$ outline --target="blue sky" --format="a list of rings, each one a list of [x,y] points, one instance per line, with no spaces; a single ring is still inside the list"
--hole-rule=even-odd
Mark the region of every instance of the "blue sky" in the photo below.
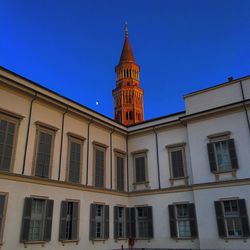
[[[184,94],[218,84],[226,81],[229,76],[236,78],[250,74],[250,1],[238,0],[131,0],[124,1],[115,0],[0,0],[1,13],[0,18],[0,65],[72,99],[107,116],[113,118],[113,105],[112,90],[115,86],[115,77],[114,68],[118,63],[124,40],[124,24],[127,20],[129,27],[129,37],[136,60],[141,68],[141,87],[145,90],[144,105],[145,120],[181,111],[185,109],[183,98]]]

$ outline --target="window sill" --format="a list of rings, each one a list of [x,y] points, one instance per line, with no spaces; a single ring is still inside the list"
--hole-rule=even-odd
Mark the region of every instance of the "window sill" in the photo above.
[[[186,176],[182,177],[175,177],[169,178],[170,181],[181,180],[185,180],[189,178],[189,176]]]
[[[138,185],[149,184],[149,181],[145,181],[141,182],[134,182],[133,185]]]
[[[22,243],[25,245],[39,244],[41,244],[43,246],[45,246],[43,245],[47,243],[47,241],[23,241]]]
[[[189,240],[193,241],[197,238],[193,237],[176,237],[176,239],[175,237],[176,241],[181,240]]]
[[[228,170],[220,171],[218,170],[211,172],[216,175],[221,174],[228,173],[232,173],[232,174],[236,172],[238,170],[236,169],[231,169],[233,170]]]
[[[127,242],[128,238],[122,237],[118,238],[115,238],[115,241],[126,240]]]
[[[92,242],[104,242],[109,239],[99,238],[94,238],[96,239],[91,239]]]
[[[249,237],[245,236],[246,237],[242,236],[232,236],[228,237],[222,237],[222,239],[226,240],[224,241],[233,240],[242,240],[246,241]]]
[[[59,241],[61,242],[63,246],[68,243],[75,243],[77,246],[79,242],[79,239],[76,240],[63,240]]]

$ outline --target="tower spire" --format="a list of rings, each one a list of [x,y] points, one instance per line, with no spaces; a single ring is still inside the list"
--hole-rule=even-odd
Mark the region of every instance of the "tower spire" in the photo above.
[[[125,22],[125,37],[128,38],[128,24],[129,23]]]

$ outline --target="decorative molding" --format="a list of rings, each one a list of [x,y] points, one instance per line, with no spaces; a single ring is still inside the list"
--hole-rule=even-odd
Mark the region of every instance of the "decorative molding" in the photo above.
[[[98,141],[93,141],[92,144],[96,146],[99,146],[103,148],[107,149],[109,146],[103,143],[97,142]]]
[[[72,137],[78,139],[82,141],[86,140],[86,138],[77,134],[71,132],[67,132],[67,136]]]
[[[55,132],[59,130],[60,129],[56,127],[45,123],[40,121],[36,121],[35,124],[36,126],[48,129],[55,131]]]

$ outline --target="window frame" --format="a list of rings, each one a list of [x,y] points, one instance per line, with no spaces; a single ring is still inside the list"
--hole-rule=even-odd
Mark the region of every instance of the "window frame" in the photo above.
[[[82,183],[82,179],[83,165],[83,150],[85,138],[69,132],[68,134],[67,132],[68,137],[68,141],[67,158],[66,175],[66,181],[71,183],[74,184],[78,184]],[[71,146],[71,144],[72,142],[80,144],[80,157],[79,174],[79,182],[73,182],[69,180],[70,164]]]
[[[5,192],[0,192],[0,196],[4,196],[4,200],[5,198],[4,202],[3,211],[2,220],[0,226],[0,247],[2,246],[4,242],[3,243],[3,238],[5,226],[6,217],[7,213],[7,209],[8,203],[9,193]]]
[[[54,153],[55,139],[56,133],[58,129],[58,128],[52,126],[39,121],[37,121],[36,123],[35,121],[36,128],[35,147],[33,159],[32,175],[38,178],[43,178],[47,179],[47,178],[38,176],[37,177],[36,172],[38,153],[38,149],[40,140],[40,133],[43,133],[41,132],[48,134],[52,136],[51,143],[50,156],[50,160],[48,173],[48,179],[51,179],[52,174],[53,160]]]
[[[15,159],[18,140],[19,133],[19,129],[21,121],[21,120],[25,117],[18,114],[5,110],[0,108],[0,120],[4,120],[8,122],[16,124],[15,125],[15,130],[14,135],[12,148],[11,159],[9,169],[8,171],[1,169],[0,170],[0,171],[9,172],[13,172],[14,168]]]
[[[115,164],[115,189],[120,192],[125,192],[126,189],[125,184],[125,173],[126,165],[125,167],[126,163],[125,164],[126,157],[126,153],[121,151],[119,151],[115,149],[114,148]],[[117,166],[118,168],[117,162],[117,158],[119,157],[123,159],[123,190],[118,190],[118,184],[117,173],[118,175]]]
[[[187,169],[186,152],[185,148],[186,144],[187,143],[176,143],[178,144],[174,144],[166,145],[166,148],[168,152],[169,168],[170,172],[170,176],[169,180],[171,181],[178,180],[186,179],[188,178]],[[180,151],[182,152],[182,156],[183,172],[183,176],[179,177],[174,177],[174,173],[172,159],[172,152],[177,152],[175,151]]]
[[[148,158],[147,153],[148,155],[148,149],[143,149],[145,150],[141,150],[133,152],[132,151],[133,161],[133,185],[149,184],[148,167]],[[144,157],[145,167],[144,165],[145,176],[145,180],[143,181],[137,182],[136,177],[136,158],[140,158],[138,157]]]
[[[93,172],[92,176],[93,180],[92,182],[94,187],[101,188],[105,188],[106,186],[106,153],[108,146],[104,144],[97,142],[94,141],[93,144]],[[103,181],[103,187],[99,186],[96,186],[96,150],[102,151],[104,154],[104,159],[103,174],[104,172]]]

